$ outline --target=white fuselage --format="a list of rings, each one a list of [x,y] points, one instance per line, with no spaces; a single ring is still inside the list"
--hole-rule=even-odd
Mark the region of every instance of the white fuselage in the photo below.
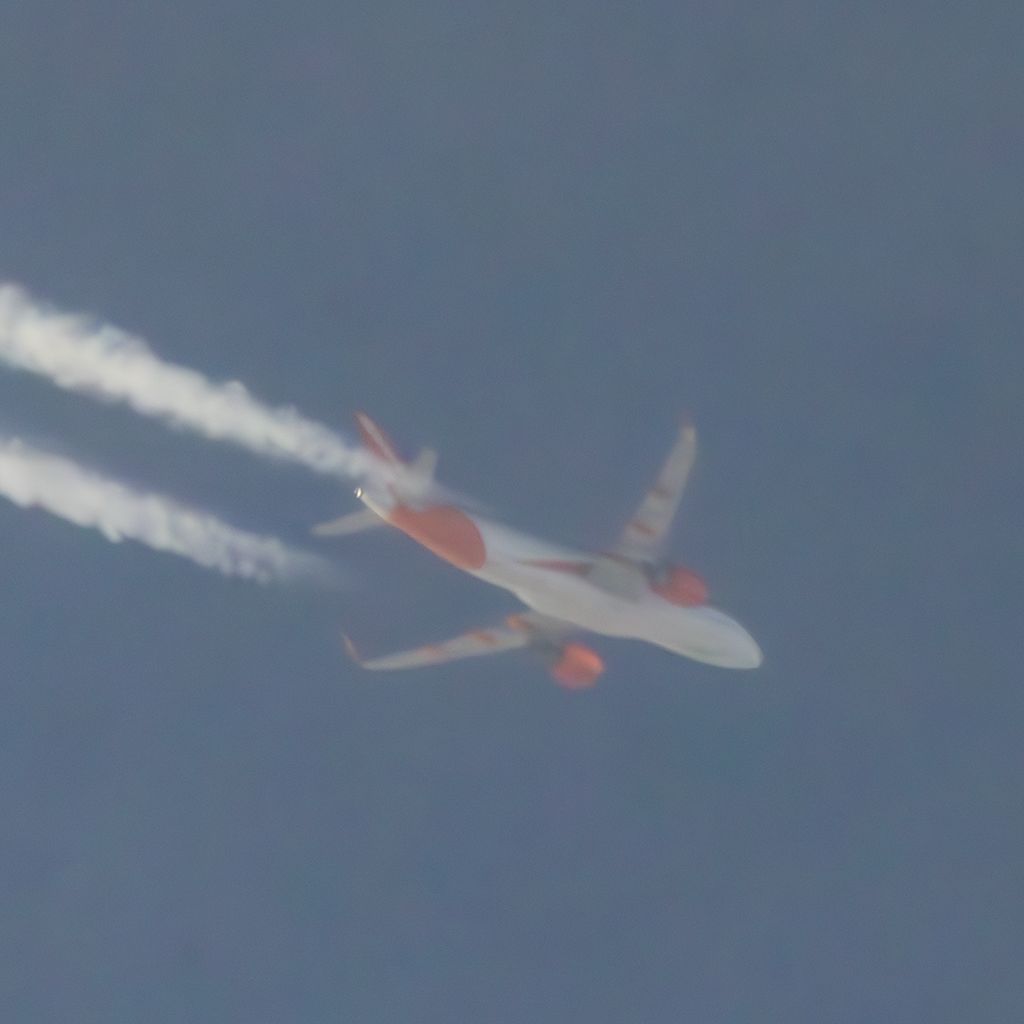
[[[672,604],[651,589],[644,574],[635,567],[596,562],[593,571],[586,576],[524,563],[542,560],[551,562],[581,560],[580,554],[541,542],[503,526],[474,517],[487,546],[488,561],[472,574],[514,593],[525,605],[542,614],[567,621],[585,630],[608,636],[639,639],[685,656],[722,667],[753,668],[763,659],[758,645],[740,624],[721,611],[706,605],[687,607]]]
[[[472,575],[515,594],[528,607],[541,614],[597,634],[642,640],[693,659],[722,667],[755,668],[763,659],[755,639],[737,622],[721,611],[707,605],[679,606],[653,591],[641,569],[598,556],[590,556],[541,541],[498,523],[458,510],[479,532],[485,554],[479,564],[458,566]],[[392,502],[359,491],[359,498],[385,520],[392,521]],[[442,557],[447,557],[436,545],[426,544]],[[417,540],[423,540],[399,526]]]

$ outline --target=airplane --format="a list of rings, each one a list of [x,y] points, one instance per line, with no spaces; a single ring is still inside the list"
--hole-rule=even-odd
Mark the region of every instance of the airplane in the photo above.
[[[664,558],[665,545],[696,456],[696,429],[685,420],[658,476],[611,549],[595,553],[576,552],[529,536],[470,511],[456,496],[434,484],[437,454],[428,448],[412,461],[403,460],[390,438],[363,412],[355,416],[370,470],[354,493],[366,508],[312,528],[315,536],[343,536],[386,524],[395,527],[445,561],[486,582],[512,592],[528,609],[509,616],[502,624],[474,630],[449,640],[369,660],[363,659],[348,636],[342,636],[349,655],[365,669],[394,671],[523,648],[539,653],[555,681],[571,690],[591,687],[606,668],[600,654],[576,639],[579,632],[642,640],[679,655],[722,668],[753,669],[762,663],[762,652],[753,637],[734,619],[708,604],[708,586],[694,571]]]

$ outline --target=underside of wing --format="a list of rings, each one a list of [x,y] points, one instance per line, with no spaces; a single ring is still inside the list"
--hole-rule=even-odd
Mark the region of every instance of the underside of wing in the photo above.
[[[614,550],[616,554],[632,562],[653,564],[661,555],[696,457],[697,448],[696,429],[691,423],[685,422],[653,486],[648,490],[633,516],[627,524]]]
[[[367,660],[362,659],[348,635],[343,637],[347,652],[362,667],[373,670],[391,670],[433,665],[466,658],[498,653],[558,641],[573,628],[557,620],[529,611],[510,616],[505,625],[473,630],[446,641],[426,645],[406,651]]]
[[[498,653],[527,646],[532,642],[532,635],[525,630],[502,626],[471,631],[449,640],[373,659],[362,660],[348,636],[344,638],[347,651],[363,668],[374,670],[390,670],[432,665],[472,657]]]

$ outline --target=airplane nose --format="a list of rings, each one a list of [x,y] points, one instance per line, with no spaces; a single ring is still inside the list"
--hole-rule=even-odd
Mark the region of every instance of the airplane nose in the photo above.
[[[729,654],[731,666],[740,669],[753,669],[759,667],[763,661],[763,652],[754,638],[744,629],[737,625],[729,641]]]
[[[756,668],[760,666],[763,662],[763,652],[755,640],[748,635],[747,640],[748,640],[746,652],[747,659],[747,663],[745,667]]]
[[[763,653],[756,640],[739,622],[717,609],[707,607],[694,610],[694,614],[699,616],[707,631],[705,635],[707,644],[705,660],[722,667],[738,669],[755,669],[763,663]]]

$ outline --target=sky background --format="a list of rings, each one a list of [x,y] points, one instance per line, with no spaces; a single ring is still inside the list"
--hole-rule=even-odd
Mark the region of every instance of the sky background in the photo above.
[[[415,4],[10,1],[0,34],[0,278],[144,336],[160,355],[346,430],[356,407],[370,410],[406,448],[438,446],[441,477],[524,528],[581,547],[608,543],[653,475],[685,409],[697,420],[703,447],[672,548],[761,642],[767,661],[757,673],[727,673],[630,642],[595,641],[610,668],[593,692],[564,693],[529,659],[512,655],[381,679],[360,674],[339,650],[342,623],[372,653],[410,646],[498,620],[516,604],[389,532],[324,545],[352,579],[340,595],[227,581],[184,562],[4,504],[0,750],[0,1013],[5,1021],[717,1022],[1012,1021],[1024,1017],[1021,567],[1022,338],[1024,7],[836,2]],[[242,526],[303,542],[308,525],[354,507],[344,488],[3,372],[0,426],[133,482],[207,506]]]

